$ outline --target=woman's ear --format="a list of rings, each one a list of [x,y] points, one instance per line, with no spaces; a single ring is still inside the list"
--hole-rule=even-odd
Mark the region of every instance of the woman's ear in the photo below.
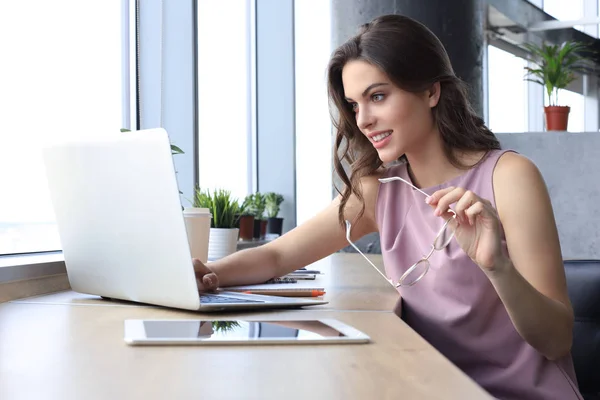
[[[430,108],[434,108],[438,104],[441,92],[441,86],[439,82],[435,82],[427,92],[428,92],[428,99]]]

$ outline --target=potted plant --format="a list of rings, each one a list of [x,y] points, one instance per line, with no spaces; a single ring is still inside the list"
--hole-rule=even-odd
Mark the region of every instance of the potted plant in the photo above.
[[[223,189],[215,189],[211,194],[211,190],[201,190],[198,187],[195,192],[193,207],[206,208],[211,212],[212,216],[208,248],[208,257],[209,261],[217,260],[235,252],[237,249],[237,245],[239,229],[236,226],[239,214],[240,206],[237,200],[231,197],[231,192]]]
[[[565,105],[558,105],[558,95],[560,90],[566,88],[576,77],[575,72],[585,72],[589,58],[583,53],[590,50],[586,44],[574,41],[568,41],[558,45],[545,44],[539,45],[528,43],[524,45],[531,54],[531,61],[535,67],[525,67],[527,80],[540,84],[545,88],[548,97],[549,105],[544,107],[546,119],[546,130],[567,130],[570,107]]]
[[[253,239],[260,239],[265,237],[266,233],[267,222],[264,218],[264,213],[266,205],[264,195],[259,192],[255,193],[247,196],[248,206],[249,211],[254,217],[254,230]]]
[[[266,213],[268,217],[267,222],[267,234],[276,234],[281,236],[282,232],[282,228],[283,218],[279,217],[278,216],[280,209],[280,204],[284,201],[284,197],[280,194],[271,192],[265,194]]]
[[[246,196],[240,208],[238,220],[239,236],[239,240],[252,240],[254,236],[254,216],[252,212],[252,196],[248,195],[250,196]]]

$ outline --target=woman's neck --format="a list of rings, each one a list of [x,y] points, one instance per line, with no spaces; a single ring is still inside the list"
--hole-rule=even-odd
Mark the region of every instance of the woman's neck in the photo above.
[[[405,154],[408,161],[408,172],[414,185],[420,188],[424,188],[436,186],[463,174],[465,170],[453,165],[447,157],[443,149],[441,141],[438,143],[431,143],[418,151]],[[472,165],[478,162],[483,156],[485,152],[462,152],[456,154],[459,162],[466,165]]]

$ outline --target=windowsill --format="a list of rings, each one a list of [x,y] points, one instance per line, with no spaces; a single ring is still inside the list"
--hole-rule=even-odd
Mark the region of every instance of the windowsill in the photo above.
[[[53,275],[66,273],[66,269],[62,252],[48,252],[44,253],[36,253],[20,255],[10,255],[0,256],[0,283],[5,282],[30,279]]]
[[[65,274],[66,272],[62,251],[54,251],[52,252],[46,252],[16,255],[0,255],[0,283],[21,280],[38,278],[58,274]],[[238,250],[259,246],[268,243],[270,239],[264,240],[238,241]]]

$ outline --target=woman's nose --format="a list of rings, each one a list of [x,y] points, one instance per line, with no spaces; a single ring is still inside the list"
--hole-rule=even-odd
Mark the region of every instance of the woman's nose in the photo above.
[[[374,119],[374,118],[373,114],[369,112],[368,108],[364,107],[363,108],[358,110],[356,115],[356,119],[357,125],[360,130],[364,130],[368,128],[373,125]]]

